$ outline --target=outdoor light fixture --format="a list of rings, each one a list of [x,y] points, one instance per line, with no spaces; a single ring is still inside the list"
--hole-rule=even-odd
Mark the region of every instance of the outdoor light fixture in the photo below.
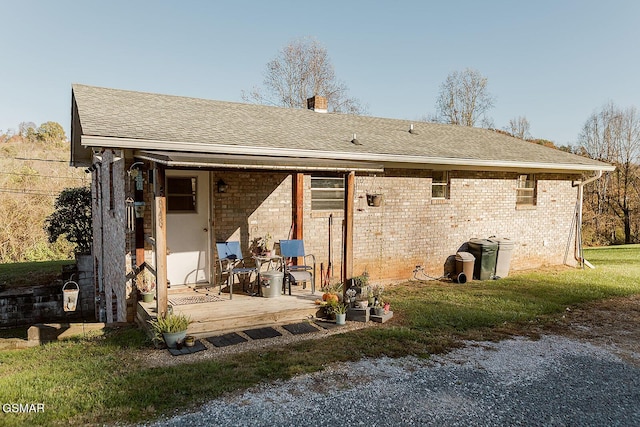
[[[228,189],[228,184],[226,184],[222,179],[218,179],[220,180],[217,183],[217,187],[218,193],[226,193]]]

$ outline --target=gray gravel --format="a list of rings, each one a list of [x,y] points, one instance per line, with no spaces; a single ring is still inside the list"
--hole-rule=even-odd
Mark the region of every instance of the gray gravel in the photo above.
[[[212,400],[196,411],[155,422],[153,426],[350,426],[501,426],[505,425],[560,426],[640,426],[640,355],[626,353],[624,360],[613,349],[559,336],[545,336],[536,341],[520,338],[495,343],[481,342],[468,342],[466,347],[428,360],[412,358],[363,360],[355,363],[334,365],[319,373],[297,377],[289,381],[267,384],[233,396]]]

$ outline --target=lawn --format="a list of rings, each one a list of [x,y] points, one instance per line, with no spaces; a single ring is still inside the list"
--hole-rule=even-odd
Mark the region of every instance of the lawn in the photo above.
[[[640,293],[640,246],[622,246],[609,248],[585,250],[585,256],[597,268],[582,270],[565,268],[519,273],[497,281],[471,282],[463,285],[440,282],[406,282],[388,288],[386,293],[391,302],[396,317],[382,327],[362,330],[260,351],[259,357],[254,353],[246,353],[204,362],[161,368],[148,368],[137,355],[141,349],[148,349],[150,344],[143,334],[135,328],[122,328],[91,337],[55,343],[27,350],[0,352],[0,403],[44,403],[45,412],[29,414],[0,414],[0,425],[33,425],[130,423],[153,419],[176,410],[188,408],[228,392],[244,389],[260,382],[289,378],[297,374],[321,370],[328,364],[384,355],[398,357],[411,354],[423,357],[459,346],[460,338],[477,337],[495,339],[511,334],[526,333],[533,327],[541,329],[568,308],[603,299]]]
[[[73,264],[74,260],[63,260],[61,261],[27,262],[23,263],[0,263],[0,289],[13,287],[30,286],[34,284],[46,284],[50,283],[55,279],[61,277],[62,266]]]

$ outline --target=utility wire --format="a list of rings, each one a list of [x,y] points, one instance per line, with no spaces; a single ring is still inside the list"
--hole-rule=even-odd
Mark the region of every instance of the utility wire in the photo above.
[[[0,174],[7,175],[27,176],[38,177],[46,178],[67,179],[88,180],[88,177],[65,177],[61,176],[45,175],[27,173],[5,172],[0,172]]]

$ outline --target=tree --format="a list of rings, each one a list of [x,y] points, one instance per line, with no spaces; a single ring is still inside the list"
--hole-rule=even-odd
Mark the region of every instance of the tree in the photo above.
[[[364,114],[364,109],[357,99],[348,97],[346,85],[337,79],[326,49],[318,41],[311,39],[294,40],[280,50],[277,56],[267,64],[263,83],[264,89],[255,88],[248,94],[243,91],[242,98],[246,101],[295,108],[307,108],[307,99],[313,96],[318,95],[326,97],[330,111],[357,114]]]
[[[530,138],[530,124],[525,116],[519,116],[510,120],[507,128],[504,128],[513,136],[522,139],[526,140]]]
[[[59,142],[66,141],[66,136],[63,128],[60,124],[56,122],[49,121],[40,125],[36,132],[36,136],[38,140],[47,143],[55,143]]]
[[[449,75],[441,86],[436,105],[437,112],[436,117],[437,122],[468,126],[474,126],[479,123],[486,127],[490,126],[491,120],[486,114],[494,105],[494,100],[487,90],[488,80],[476,70],[468,68],[461,72],[456,71]]]
[[[18,134],[22,139],[24,141],[31,142],[35,142],[36,138],[36,129],[37,127],[35,123],[31,122],[20,122],[18,129]]]
[[[67,188],[62,191],[57,198],[54,205],[55,211],[45,220],[45,229],[49,235],[49,242],[53,243],[57,241],[59,237],[64,236],[68,241],[76,244],[76,254],[87,254],[91,252],[92,230],[91,191],[86,187],[77,187],[75,188]]]
[[[610,102],[598,112],[593,113],[586,122],[579,137],[582,151],[589,157],[614,164],[617,170],[608,174],[600,180],[596,181],[589,199],[589,204],[594,213],[593,221],[597,234],[612,233],[609,237],[611,242],[615,241],[615,226],[612,231],[610,225],[612,221],[606,219],[606,215],[614,215],[622,222],[625,243],[633,243],[638,237],[638,230],[633,231],[633,219],[632,215],[640,202],[640,194],[639,190],[640,174],[639,166],[640,156],[640,116],[634,107],[622,109]],[[601,227],[600,222],[605,222],[606,228]]]

